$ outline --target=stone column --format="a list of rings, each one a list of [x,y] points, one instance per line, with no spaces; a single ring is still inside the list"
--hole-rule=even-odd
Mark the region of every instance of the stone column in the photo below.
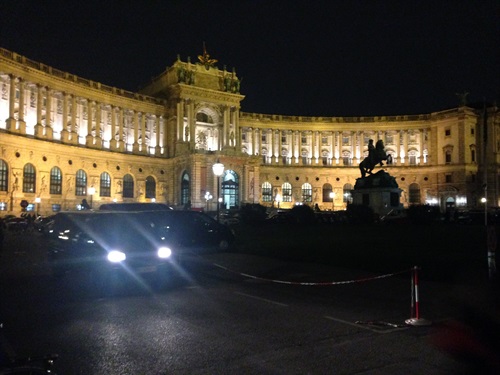
[[[20,94],[19,101],[18,120],[19,126],[19,133],[22,134],[26,134],[26,123],[24,119],[25,109],[25,84],[22,79],[19,79],[19,90]]]
[[[183,141],[184,139],[184,100],[181,99],[177,104],[177,133],[176,137],[177,141]]]
[[[87,125],[86,146],[91,148],[94,144],[94,138],[92,135],[92,118],[93,104],[91,100],[87,100]]]
[[[71,126],[69,130],[70,132],[71,143],[75,145],[79,143],[79,137],[77,123],[77,114],[78,104],[76,99],[76,95],[73,94],[71,100],[72,105],[71,106]]]
[[[234,121],[235,135],[234,133],[235,141],[235,148],[236,146],[238,150],[241,151],[241,131],[239,121],[239,109],[237,108],[235,108],[234,113]]]
[[[110,129],[111,134],[110,141],[110,148],[111,150],[115,150],[118,148],[118,144],[116,138],[116,107],[113,105],[110,106],[111,120],[111,131]]]
[[[49,87],[46,87],[46,100],[45,121],[45,135],[48,140],[53,140],[52,116],[52,93]]]
[[[250,133],[251,138],[250,142],[251,152],[248,154],[252,155],[256,155],[256,132],[255,128],[251,128]]]
[[[196,135],[196,120],[194,111],[194,107],[195,103],[191,99],[188,105],[188,113],[189,135],[189,139],[190,149],[193,150],[195,149]]]
[[[141,137],[140,135],[141,141],[141,153],[145,155],[148,154],[148,146],[146,142],[146,117],[147,117],[145,113],[142,113],[141,116],[140,127]]]
[[[155,155],[157,156],[161,156],[161,120],[160,122],[161,116],[155,116],[155,124],[156,134],[155,132],[156,138]]]
[[[396,163],[401,164],[401,145],[400,147],[401,142],[401,138],[400,131],[396,131],[394,135],[395,153],[393,162]]]
[[[9,116],[7,120],[6,121],[6,129],[10,131],[15,132],[17,131],[17,126],[15,116],[15,108],[16,86],[16,77],[13,75],[9,75],[10,79],[9,103]]]
[[[68,94],[65,92],[62,92],[63,96],[62,117],[62,122],[61,141],[64,143],[68,143],[69,141],[68,123]]]
[[[120,107],[119,110],[119,119],[118,117],[119,131],[117,145],[118,148],[120,152],[124,152],[125,148],[125,146],[123,138],[123,134],[124,114],[124,109]]]
[[[96,102],[96,108],[95,125],[95,129],[94,146],[99,149],[102,148],[103,142],[102,143],[101,130],[102,109],[101,103],[100,102]]]
[[[311,131],[311,163],[312,165],[317,164],[317,153],[316,155],[317,141],[316,139],[317,135],[317,131]]]
[[[139,153],[139,145],[138,141],[139,133],[139,113],[136,111],[134,111],[133,120],[134,134],[133,153]]]
[[[408,131],[403,131],[403,143],[404,159],[404,163],[407,164],[408,164],[409,160],[408,151]]]
[[[42,110],[43,102],[42,89],[41,85],[37,85],[37,92],[36,115],[35,136],[37,138],[44,138],[44,131],[42,123]]]
[[[424,158],[423,152],[425,147],[425,130],[423,129],[419,129],[419,152],[417,162],[417,164],[424,164],[425,159]]]

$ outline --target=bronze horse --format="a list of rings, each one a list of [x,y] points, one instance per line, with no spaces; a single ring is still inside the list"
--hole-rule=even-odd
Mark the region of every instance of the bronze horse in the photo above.
[[[359,165],[362,177],[363,179],[367,174],[371,174],[373,170],[377,164],[383,165],[382,161],[387,160],[387,155],[385,151],[385,147],[382,140],[378,140],[374,150],[369,150],[369,154],[368,157],[364,158]]]

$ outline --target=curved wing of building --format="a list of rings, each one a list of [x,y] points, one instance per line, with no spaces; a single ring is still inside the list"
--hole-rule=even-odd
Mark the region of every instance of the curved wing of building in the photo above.
[[[285,208],[298,204],[306,204],[324,209],[343,210],[352,199],[351,191],[360,175],[359,164],[368,154],[368,139],[382,140],[389,158],[383,167],[398,182],[404,206],[428,203],[442,208],[478,207],[486,191],[489,204],[498,207],[498,109],[494,106],[476,109],[465,105],[440,112],[417,115],[358,117],[311,117],[248,113],[242,112],[241,82],[234,70],[216,68],[214,59],[202,59],[196,63],[178,58],[164,71],[138,92],[129,92],[65,72],[4,49],[0,49],[0,211],[17,214],[26,208],[47,215],[55,211],[97,207],[109,202],[160,202],[173,206],[216,211],[218,190],[222,208],[235,208],[248,203]],[[217,161],[225,165],[221,177],[214,176],[212,167]]]

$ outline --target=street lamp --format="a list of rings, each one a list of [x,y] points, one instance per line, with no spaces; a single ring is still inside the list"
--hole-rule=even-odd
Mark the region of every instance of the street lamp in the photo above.
[[[217,178],[217,220],[219,223],[220,209],[220,200],[221,202],[220,195],[220,178],[222,175],[224,171],[224,165],[217,160],[217,164],[216,162],[212,167],[213,172],[214,174]]]
[[[278,193],[277,192],[275,199],[277,203],[277,207],[279,210],[280,206],[280,202],[282,201],[282,198],[280,194]]]
[[[40,197],[36,197],[35,200],[36,205],[37,203],[37,210],[36,214],[37,218],[39,216],[40,208],[41,199]]]
[[[93,206],[93,195],[95,194],[96,190],[92,185],[88,190],[88,192],[90,196],[90,207],[92,210]]]
[[[209,203],[208,202],[214,197],[210,194],[211,193],[207,191],[204,196],[206,201],[206,210],[208,213],[209,206],[208,208]]]
[[[334,204],[335,192],[331,191],[329,194],[329,196],[332,202],[332,211],[334,211]]]

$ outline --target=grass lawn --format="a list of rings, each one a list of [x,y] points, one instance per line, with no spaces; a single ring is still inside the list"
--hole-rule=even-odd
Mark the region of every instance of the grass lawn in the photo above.
[[[416,266],[420,267],[427,277],[434,279],[473,281],[488,278],[487,251],[487,242],[486,227],[479,225],[459,225],[437,223],[430,225],[395,224],[391,225],[332,225],[324,224],[307,226],[275,224],[271,225],[253,226],[241,225],[234,227],[237,237],[237,251],[289,260],[315,262],[382,273],[395,272]]]

